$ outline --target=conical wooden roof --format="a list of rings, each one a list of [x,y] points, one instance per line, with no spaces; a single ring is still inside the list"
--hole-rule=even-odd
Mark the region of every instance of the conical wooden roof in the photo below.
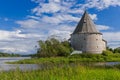
[[[100,35],[100,33],[96,28],[95,24],[94,23],[87,12],[85,10],[85,12],[82,17],[76,28],[73,33],[73,34],[80,33],[99,33]]]

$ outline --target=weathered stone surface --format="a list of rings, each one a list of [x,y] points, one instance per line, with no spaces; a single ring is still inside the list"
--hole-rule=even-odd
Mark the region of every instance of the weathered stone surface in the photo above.
[[[103,50],[106,50],[106,41],[102,39],[102,33],[101,33],[96,29],[95,25],[90,17],[86,11],[85,12],[83,16],[77,26],[75,30],[71,36],[71,43],[72,47],[76,50],[82,51],[84,53],[102,53]]]

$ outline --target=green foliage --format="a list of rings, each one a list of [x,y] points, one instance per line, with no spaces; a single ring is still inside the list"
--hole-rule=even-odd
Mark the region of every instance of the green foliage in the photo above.
[[[70,45],[68,41],[61,42],[56,39],[52,38],[52,39],[44,41],[39,41],[39,44],[40,48],[37,53],[37,57],[51,57],[62,56],[66,56],[70,55],[71,51],[72,53],[72,47],[71,49]]]
[[[95,62],[98,61],[100,62],[103,61],[101,62],[105,61],[103,62],[111,61],[115,62],[113,61],[120,61],[120,54],[119,53],[117,54],[118,53],[114,54],[110,51],[103,51],[103,53],[101,54],[85,54],[87,53],[79,54],[74,54],[70,56],[70,58],[79,59],[77,60],[84,61]]]
[[[107,50],[112,52],[115,53],[120,53],[120,47],[114,49],[107,47]]]
[[[1,53],[0,51],[0,57],[19,57],[20,55],[19,54],[15,54],[11,53],[12,54],[5,53]]]
[[[114,54],[110,51],[108,50],[105,51],[104,52],[103,50],[102,55],[106,56]]]
[[[58,58],[41,58],[33,60],[34,59],[30,59],[29,62],[31,62],[36,61],[33,63],[37,62],[35,63],[41,62],[45,62],[48,64],[40,64],[40,70],[36,70],[24,71],[23,72],[19,70],[3,72],[3,71],[0,72],[0,76],[1,78],[0,80],[48,80],[48,79],[51,80],[119,80],[120,78],[120,65],[111,66],[107,67],[108,66],[103,66],[95,65],[95,63],[89,63],[83,62],[85,63],[79,63],[81,62],[77,63],[76,62],[71,64],[68,63],[66,64],[63,62],[69,60],[67,59],[69,58],[60,57]],[[58,65],[54,64],[57,62],[58,62],[61,61],[62,63]],[[73,62],[74,60],[74,59],[70,59],[69,61]],[[51,64],[47,63],[49,62],[53,63]],[[75,57],[76,61],[77,59]]]
[[[78,58],[90,58],[97,57],[101,57],[103,55],[99,54],[93,54],[83,53],[81,54],[75,54],[71,55],[71,57]]]
[[[58,57],[44,58],[35,58],[22,60],[14,62],[10,62],[8,63],[17,64],[40,64],[44,63],[42,64],[47,63],[57,63],[55,64],[60,63],[66,63],[73,62],[74,63],[79,62],[77,63],[82,62],[105,62],[109,61],[112,62],[116,62],[120,61],[120,54],[114,54],[107,56],[99,54],[91,54],[93,55],[89,54],[74,54],[68,57]]]
[[[120,53],[120,48],[116,48],[115,50],[114,48],[114,53]]]
[[[119,68],[120,68],[118,64],[117,69],[113,67],[113,68],[100,67],[96,67],[84,66],[79,64],[71,65],[73,66],[69,65],[66,65],[64,64],[60,66],[50,66],[50,68],[47,67],[46,69],[35,70],[25,71],[23,72],[17,69],[18,70],[12,71],[4,71],[6,72],[1,71],[0,74],[0,80],[119,80],[120,78],[120,73]]]
[[[114,49],[113,49],[109,47],[107,47],[107,50],[110,51],[114,53]]]

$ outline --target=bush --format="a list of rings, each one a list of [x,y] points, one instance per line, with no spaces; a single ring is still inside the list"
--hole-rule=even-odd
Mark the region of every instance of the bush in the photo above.
[[[103,50],[102,55],[107,56],[114,54],[110,51],[108,50],[105,51],[104,52]]]
[[[120,48],[116,48],[115,50],[114,48],[114,53],[120,53]]]
[[[39,41],[39,44],[40,48],[37,53],[37,57],[50,57],[63,56],[69,56],[70,54],[73,50],[71,47],[69,42],[67,41],[65,41],[61,42],[56,39],[52,38],[52,39],[44,41]]]
[[[83,57],[87,58],[91,58],[96,57],[98,58],[102,56],[99,54],[92,54],[84,53],[80,55]]]
[[[120,54],[118,53],[114,53],[116,54],[110,55],[115,58],[120,58]]]
[[[80,54],[74,54],[69,57],[78,58],[96,58],[98,59],[104,56],[100,54],[93,54],[84,53]]]

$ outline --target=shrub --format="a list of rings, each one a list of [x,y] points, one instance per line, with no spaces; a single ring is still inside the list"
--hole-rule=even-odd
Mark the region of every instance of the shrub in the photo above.
[[[107,56],[114,54],[110,51],[108,50],[105,51],[104,52],[103,50],[102,55]]]
[[[114,53],[120,53],[120,48],[116,48],[115,50],[114,48]]]
[[[70,54],[73,50],[71,47],[69,42],[67,41],[60,42],[59,40],[52,38],[52,39],[44,41],[39,41],[39,44],[40,48],[37,53],[37,57],[51,57],[62,56],[66,56],[70,55]]]
[[[98,58],[102,56],[99,54],[94,54],[84,53],[80,55],[83,57],[87,58],[91,58],[96,57]]]
[[[100,54],[93,54],[84,53],[80,54],[74,54],[69,57],[78,58],[95,58],[99,59],[104,56]]]

